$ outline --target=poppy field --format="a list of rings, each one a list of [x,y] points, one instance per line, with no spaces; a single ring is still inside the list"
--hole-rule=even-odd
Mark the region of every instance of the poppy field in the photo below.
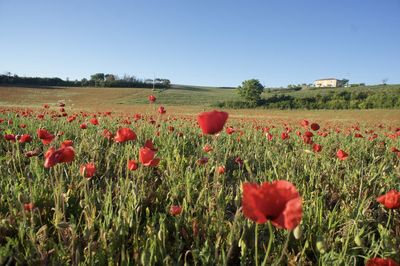
[[[149,106],[142,112],[115,112],[107,110],[85,111],[73,109],[64,101],[42,103],[42,107],[0,107],[0,264],[123,265],[395,265],[400,264],[400,120],[324,120],[313,117],[285,118],[231,116],[230,110],[219,111],[205,110],[192,115],[180,112],[170,112],[169,106],[162,106],[156,96],[151,95],[145,98]]]

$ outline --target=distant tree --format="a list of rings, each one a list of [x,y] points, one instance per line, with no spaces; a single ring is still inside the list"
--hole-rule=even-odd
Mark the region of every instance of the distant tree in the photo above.
[[[111,74],[106,74],[105,76],[105,80],[108,81],[115,81],[116,80],[115,75]]]
[[[239,94],[245,101],[256,103],[260,101],[261,99],[261,95],[264,89],[264,88],[260,82],[256,79],[249,79],[251,80],[246,80],[242,82],[241,87],[240,85],[237,89]]]
[[[105,80],[105,76],[104,73],[97,73],[93,75],[91,75],[91,80],[96,81],[103,81]]]
[[[383,80],[382,78],[382,84],[385,85],[387,84],[388,78],[384,78]]]

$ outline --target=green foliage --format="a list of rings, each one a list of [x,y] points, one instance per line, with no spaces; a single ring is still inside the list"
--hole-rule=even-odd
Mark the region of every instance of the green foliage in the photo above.
[[[237,88],[238,90],[239,95],[246,101],[256,103],[260,101],[262,92],[263,92],[264,88],[260,82],[256,79],[252,79],[250,80],[246,80],[242,82],[242,85]]]
[[[253,104],[245,104],[239,101],[231,101],[221,102],[217,105],[220,107],[235,108],[239,109],[244,108],[252,108],[259,106],[269,109],[366,109],[381,108],[385,109],[396,108],[400,108],[400,87],[386,90],[382,89],[370,90],[330,90],[326,95],[316,94],[309,94],[309,96],[297,97],[290,94],[290,90],[283,90],[275,91],[275,93],[269,93],[268,97],[263,99],[259,100],[257,105]],[[280,93],[282,92],[287,92],[284,94]]]

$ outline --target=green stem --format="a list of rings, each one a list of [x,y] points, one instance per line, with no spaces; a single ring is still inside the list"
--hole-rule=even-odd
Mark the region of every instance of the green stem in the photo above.
[[[258,260],[258,223],[256,223],[255,230],[255,262],[256,266],[258,266],[259,265]]]
[[[262,266],[265,266],[271,250],[273,239],[274,241],[274,236],[272,226],[270,221],[266,222],[268,223],[269,235],[269,239],[266,253],[263,261]]]

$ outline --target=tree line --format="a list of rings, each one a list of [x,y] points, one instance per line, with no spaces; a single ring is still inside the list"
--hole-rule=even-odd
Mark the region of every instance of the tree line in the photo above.
[[[400,108],[400,87],[390,89],[362,90],[344,90],[330,91],[323,95],[315,92],[315,95],[304,97],[297,97],[287,94],[278,94],[264,88],[258,80],[254,79],[245,81],[237,89],[238,94],[242,97],[240,101],[226,101],[217,103],[216,106],[222,108],[235,108],[235,109],[259,107],[269,109],[361,109],[384,108]],[[289,93],[298,90],[290,88],[286,90]],[[261,98],[263,92],[267,92],[267,97]]]
[[[0,75],[0,85],[12,85],[35,86],[54,86],[77,87],[118,87],[141,88],[155,88],[162,89],[170,88],[171,84],[170,80],[165,78],[145,79],[137,79],[135,76],[127,75],[120,77],[114,74],[110,74],[98,73],[91,75],[89,79],[84,78],[80,80],[69,80],[68,78],[65,80],[57,77],[53,78],[43,77],[21,77],[17,75],[11,75],[11,73]]]

